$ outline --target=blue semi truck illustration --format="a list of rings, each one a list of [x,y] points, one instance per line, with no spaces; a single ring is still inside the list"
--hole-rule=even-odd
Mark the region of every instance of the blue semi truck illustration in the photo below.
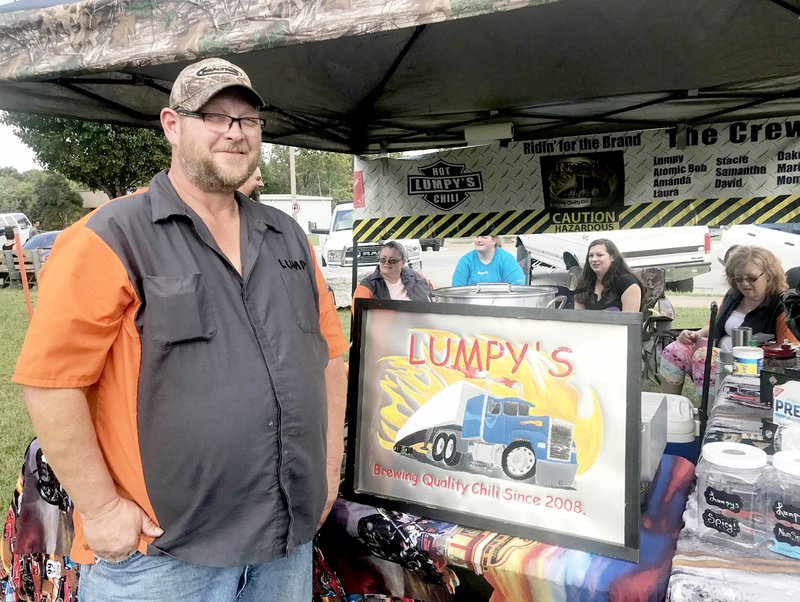
[[[539,485],[565,487],[571,486],[577,471],[576,448],[573,437],[573,424],[569,421],[553,418],[537,411],[535,404],[520,397],[498,397],[466,381],[461,381],[450,386],[438,393],[411,415],[395,436],[394,451],[406,455],[423,454],[435,462],[453,468],[467,464],[484,469],[500,467],[507,478],[519,481],[532,481]]]

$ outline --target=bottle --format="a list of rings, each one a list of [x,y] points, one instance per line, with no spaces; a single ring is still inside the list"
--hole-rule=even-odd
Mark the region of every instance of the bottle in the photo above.
[[[714,389],[710,393],[710,395],[716,396],[717,392],[721,390],[722,384],[726,377],[732,374],[733,367],[732,364],[733,359],[731,352],[720,350],[718,354],[716,369],[716,376],[714,382]]]
[[[767,491],[767,506],[766,511],[768,532],[771,536],[769,543],[769,549],[776,553],[800,560],[800,451],[779,451],[773,457],[773,468]]]
[[[742,443],[714,442],[703,445],[700,461],[696,467],[697,483],[697,534],[698,538],[736,549],[753,549],[759,547],[767,537],[765,510],[765,494],[762,488],[766,477],[767,455],[763,450]]]

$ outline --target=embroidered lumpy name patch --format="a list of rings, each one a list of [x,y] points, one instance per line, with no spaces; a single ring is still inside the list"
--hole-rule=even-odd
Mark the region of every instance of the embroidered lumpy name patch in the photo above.
[[[278,262],[280,267],[284,269],[293,270],[306,270],[306,263],[304,260],[288,259],[279,259]]]

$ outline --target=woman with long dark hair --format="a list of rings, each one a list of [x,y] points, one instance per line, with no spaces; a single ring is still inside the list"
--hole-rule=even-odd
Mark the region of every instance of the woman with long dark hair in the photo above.
[[[601,310],[612,309],[629,312],[642,312],[643,286],[637,275],[633,274],[616,245],[608,239],[596,239],[590,243],[583,269],[575,289],[575,309]]]

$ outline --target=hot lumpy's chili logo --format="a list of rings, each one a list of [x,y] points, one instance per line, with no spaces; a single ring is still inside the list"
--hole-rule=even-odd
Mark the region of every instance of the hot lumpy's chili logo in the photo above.
[[[408,195],[420,196],[427,202],[435,207],[445,210],[450,210],[462,203],[474,192],[478,192],[483,190],[482,176],[480,172],[467,172],[465,165],[452,164],[442,160],[439,160],[428,166],[419,168],[421,175],[408,175]]]

